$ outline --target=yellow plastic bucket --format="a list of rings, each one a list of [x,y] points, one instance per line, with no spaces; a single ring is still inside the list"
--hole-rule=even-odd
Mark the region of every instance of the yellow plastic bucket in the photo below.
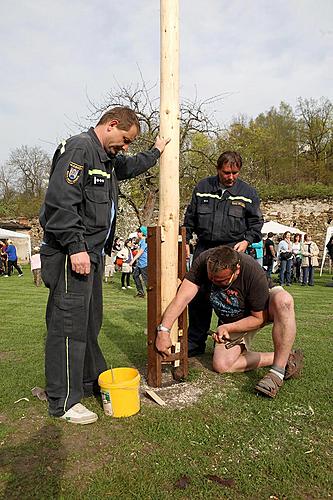
[[[140,376],[138,371],[134,368],[114,368],[101,373],[98,379],[98,383],[100,387],[104,411],[106,415],[118,418],[121,417],[127,417],[136,414],[140,409],[140,399],[139,392]]]

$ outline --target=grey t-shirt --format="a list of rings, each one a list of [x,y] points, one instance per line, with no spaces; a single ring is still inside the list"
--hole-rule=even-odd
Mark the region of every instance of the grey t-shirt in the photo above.
[[[250,315],[250,311],[262,311],[268,308],[269,290],[266,274],[259,264],[249,255],[242,253],[239,254],[240,262],[240,273],[234,282],[226,289],[218,287],[210,282],[208,278],[207,267],[207,261],[210,254],[214,249],[209,249],[199,255],[193,264],[192,268],[186,273],[185,278],[200,287],[201,287],[219,319],[219,323],[230,323],[241,319]]]

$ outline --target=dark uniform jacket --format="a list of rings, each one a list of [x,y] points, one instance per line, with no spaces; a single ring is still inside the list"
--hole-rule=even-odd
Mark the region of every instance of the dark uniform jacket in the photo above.
[[[205,243],[207,247],[225,244],[234,244],[243,240],[247,240],[250,244],[262,240],[261,230],[263,223],[263,219],[259,204],[259,198],[256,190],[239,178],[231,188],[224,188],[220,185],[218,176],[214,176],[203,179],[198,183],[193,192],[191,201],[187,208],[185,215],[184,224],[186,228],[186,237],[188,242],[192,237],[192,232],[196,233],[200,242]],[[222,189],[226,190],[222,194]]]
[[[110,156],[106,153],[92,127],[88,131],[72,137],[58,146],[53,159],[48,189],[40,215],[40,222],[44,230],[44,243],[51,247],[62,249],[70,255],[83,251],[88,251],[93,260],[98,260],[103,248],[110,255],[115,228],[118,203],[118,181],[135,177],[147,170],[155,164],[160,155],[160,151],[156,148],[132,157],[121,154]]]

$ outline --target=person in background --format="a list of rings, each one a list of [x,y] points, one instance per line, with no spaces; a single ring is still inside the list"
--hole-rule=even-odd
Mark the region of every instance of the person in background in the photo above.
[[[269,232],[267,236],[267,238],[264,243],[264,265],[267,266],[266,274],[268,278],[271,278],[271,276],[273,269],[273,265],[274,261],[276,258],[276,254],[274,242],[272,239],[275,233]]]
[[[8,277],[7,260],[7,255],[5,251],[5,247],[6,247],[5,243],[2,241],[0,241],[0,274],[5,277]]]
[[[237,151],[225,151],[218,158],[216,167],[217,175],[204,178],[194,188],[191,200],[186,210],[184,221],[186,229],[186,239],[187,245],[195,232],[197,236],[197,243],[193,257],[193,264],[203,251],[222,245],[227,245],[233,248],[238,252],[246,252],[247,246],[256,241],[260,241],[262,237],[261,232],[263,221],[258,194],[254,188],[239,178],[242,166],[242,157]],[[188,356],[196,356],[204,353],[212,315],[212,308],[200,291],[189,305]],[[186,249],[189,256],[188,244]]]
[[[301,264],[302,260],[301,247],[301,235],[297,233],[297,234],[294,235],[292,246],[293,259],[292,274],[292,281],[300,283],[301,281]]]
[[[41,286],[42,282],[41,275],[41,264],[40,251],[40,247],[34,247],[33,252],[34,252],[31,257],[30,261],[31,269],[33,276],[33,280],[36,287],[37,287]]]
[[[11,240],[8,240],[8,243],[6,247],[5,246],[5,251],[7,255],[8,259],[8,276],[11,276],[14,267],[17,270],[19,278],[23,276],[23,272],[18,264],[17,253],[16,248]]]
[[[135,256],[134,256],[129,264],[132,266],[136,261],[136,265],[133,272],[133,277],[137,290],[137,297],[142,298],[146,297],[145,296],[142,280],[147,288],[148,274],[148,250],[146,241],[147,233],[147,226],[141,226],[137,231],[137,236],[139,241],[138,250]]]
[[[283,238],[280,242],[278,246],[278,254],[280,262],[280,285],[283,286],[283,285],[290,286],[291,284],[291,272],[293,257],[292,251],[291,234],[288,230],[283,234]]]
[[[327,250],[328,253],[331,261],[331,265],[333,265],[333,235],[332,235],[329,240],[326,246]],[[333,280],[333,277],[332,278]]]
[[[132,239],[126,239],[123,248],[117,253],[117,257],[122,258],[122,265],[121,272],[122,270],[121,281],[122,289],[131,289],[130,282],[130,278],[132,271],[132,267],[129,263],[133,261],[133,256],[131,248],[132,246]],[[125,279],[126,281],[126,287],[125,284]]]
[[[105,255],[104,258],[105,258],[104,271],[104,281],[105,283],[112,282],[112,278],[115,270],[114,258],[113,256]]]
[[[302,262],[301,264],[303,276],[302,281],[302,286],[314,286],[314,268],[319,266],[318,256],[319,254],[319,249],[316,243],[312,241],[310,234],[305,234],[303,243],[301,244]]]
[[[252,255],[249,251],[248,253],[254,257],[256,261],[260,264],[261,268],[263,265],[263,258],[264,254],[263,247],[263,241],[261,240],[258,242],[253,242],[248,248],[248,250],[254,250],[254,254]]]
[[[122,245],[121,238],[119,237],[115,237],[115,240],[112,249],[112,254],[114,258],[114,261],[115,271],[120,271],[121,269],[122,264],[122,260],[119,256],[118,258],[118,252],[122,249]]]
[[[333,263],[333,235],[332,235],[326,246],[328,253],[332,263]]]

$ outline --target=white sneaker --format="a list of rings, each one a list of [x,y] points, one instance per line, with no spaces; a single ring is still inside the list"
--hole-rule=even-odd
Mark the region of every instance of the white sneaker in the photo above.
[[[23,276],[23,272],[22,274],[19,274],[18,277],[22,277]]]
[[[97,414],[88,410],[85,406],[80,403],[77,403],[67,411],[64,415],[59,417],[71,423],[78,424],[82,424],[82,425],[96,422],[98,418]]]
[[[121,288],[124,290],[127,288],[124,286]]]
[[[131,286],[127,286],[127,289],[132,289],[132,287]]]

